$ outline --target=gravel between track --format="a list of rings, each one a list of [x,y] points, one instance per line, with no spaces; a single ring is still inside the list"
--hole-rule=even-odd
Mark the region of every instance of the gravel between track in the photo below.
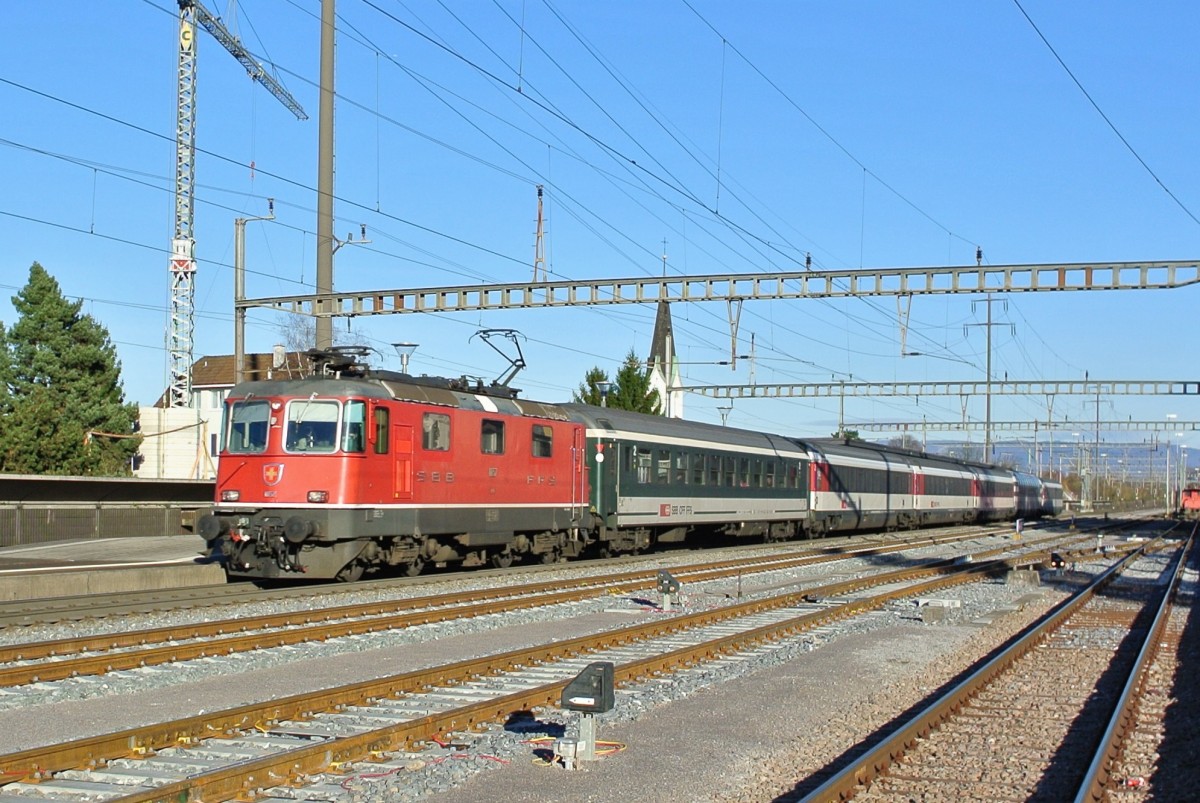
[[[787,793],[794,779],[804,779],[900,710],[918,701],[967,665],[963,655],[976,656],[999,643],[1062,597],[1059,591],[1007,585],[994,581],[956,588],[938,596],[962,602],[939,623],[921,623],[911,603],[899,603],[859,621],[841,624],[736,664],[695,670],[673,683],[650,683],[636,694],[618,693],[618,710],[599,718],[601,739],[625,743],[626,749],[575,772],[535,764],[534,749],[512,728],[487,731],[457,759],[445,760],[451,751],[430,751],[380,779],[361,776],[342,779],[338,803],[411,800],[432,795],[446,801],[563,800],[761,801]],[[585,605],[571,617],[468,624],[457,632],[440,632],[431,639],[382,647],[368,639],[360,652],[343,652],[302,661],[247,659],[258,668],[238,674],[200,672],[181,683],[184,667],[139,670],[106,679],[113,689],[87,692],[87,699],[71,699],[70,684],[45,684],[40,700],[0,690],[0,753],[91,734],[385,675],[630,624],[656,612],[612,600],[607,610]],[[560,734],[574,725],[558,711],[542,712],[530,736]],[[154,681],[156,672],[172,673],[170,680]]]
[[[996,647],[1065,596],[1048,588],[1018,595],[1025,602],[992,617],[982,609],[1008,606],[1014,602],[1013,588],[987,582],[962,592],[976,600],[957,617],[935,624],[920,623],[900,609],[855,626],[832,642],[738,678],[699,689],[684,698],[642,713],[637,719],[617,722],[601,716],[598,739],[623,743],[626,749],[575,772],[536,764],[530,749],[507,760],[511,763],[477,762],[492,771],[478,772],[456,789],[439,792],[434,799],[454,803],[481,801],[587,801],[595,803],[653,799],[665,803],[786,800],[796,781],[808,777],[905,708],[917,702],[966,667],[977,656]],[[373,794],[363,785],[347,800],[382,801],[396,798],[380,789]],[[631,715],[617,707],[616,719]]]

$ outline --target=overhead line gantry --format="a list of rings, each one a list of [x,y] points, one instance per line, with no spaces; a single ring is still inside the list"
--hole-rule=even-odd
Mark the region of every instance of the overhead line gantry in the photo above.
[[[962,396],[991,394],[996,395],[1200,395],[1200,382],[1167,380],[1052,380],[1032,381],[988,380],[937,382],[836,382],[752,385],[716,385],[686,386],[679,389],[717,398],[800,398]]]
[[[1091,431],[1098,427],[1101,431],[1114,432],[1179,432],[1200,430],[1200,421],[1113,420],[1096,422],[1092,421],[992,421],[991,426],[994,430],[1012,432],[1037,432],[1054,430]],[[910,421],[906,422],[845,422],[845,430],[861,432],[953,432],[958,431],[971,432],[983,430],[987,424],[981,421]]]
[[[1200,261],[1161,261],[1157,262],[1071,263],[988,266],[932,267],[712,274],[706,275],[506,283],[307,294],[250,299],[234,302],[237,308],[264,308],[325,318],[389,314],[432,313],[597,305],[724,301],[739,305],[746,300],[774,300],[860,296],[914,296],[918,295],[1157,289],[1177,288],[1200,282]]]

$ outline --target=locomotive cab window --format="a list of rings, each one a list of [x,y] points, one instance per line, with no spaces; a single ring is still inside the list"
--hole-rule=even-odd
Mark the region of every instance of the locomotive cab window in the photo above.
[[[285,434],[285,450],[295,452],[314,452],[327,453],[335,451],[337,444],[337,437],[340,408],[340,403],[336,401],[319,401],[311,399],[290,401],[287,408],[287,420]]]
[[[504,454],[504,422],[499,420],[483,419],[481,429],[481,451],[485,454]]]
[[[344,418],[344,431],[342,439],[342,451],[350,453],[362,453],[365,449],[364,439],[365,429],[365,416],[366,404],[362,401],[351,400],[345,403]]]
[[[450,447],[450,419],[449,415],[437,413],[424,413],[422,421],[422,445],[424,449],[434,451],[448,451]]]
[[[532,428],[532,436],[531,449],[532,456],[547,458],[552,457],[553,431],[551,427],[546,425],[535,424]]]
[[[267,441],[269,414],[269,403],[263,400],[233,402],[227,409],[228,425],[223,431],[225,436],[225,448],[232,453],[256,453],[265,451]]]
[[[386,454],[389,449],[389,410],[385,407],[377,406],[373,408],[374,424],[374,452],[377,454]]]

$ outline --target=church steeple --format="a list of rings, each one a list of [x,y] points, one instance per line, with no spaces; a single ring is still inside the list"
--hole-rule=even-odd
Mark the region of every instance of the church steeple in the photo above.
[[[676,355],[669,301],[659,300],[648,363],[650,368],[650,377],[651,387],[658,391],[661,402],[663,415],[676,418],[683,418],[683,393],[677,389],[681,386],[678,363]]]

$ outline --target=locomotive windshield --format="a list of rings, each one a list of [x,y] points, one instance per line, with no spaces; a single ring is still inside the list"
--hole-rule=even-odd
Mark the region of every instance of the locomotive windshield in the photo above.
[[[341,406],[341,402],[330,400],[316,400],[310,399],[290,401],[287,408],[287,419],[285,437],[285,447],[286,451],[311,452],[334,452],[337,447],[337,437]]]
[[[264,400],[234,401],[228,408],[228,426],[226,432],[226,449],[232,453],[258,453],[264,451],[267,443],[269,412],[269,403]]]

